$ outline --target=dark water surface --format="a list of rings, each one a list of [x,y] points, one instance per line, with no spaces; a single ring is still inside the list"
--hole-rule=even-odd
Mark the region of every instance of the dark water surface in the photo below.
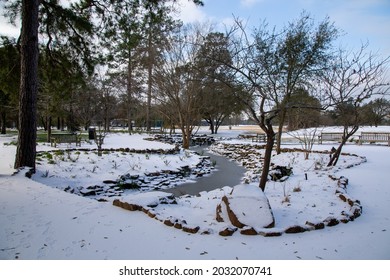
[[[181,184],[176,187],[169,189],[164,190],[164,192],[172,193],[176,196],[179,196],[187,194],[192,195],[196,195],[203,191],[209,191],[221,188],[225,186],[233,186],[241,183],[241,180],[246,170],[242,167],[222,156],[217,155],[207,152],[207,148],[199,147],[190,149],[197,152],[203,155],[210,156],[211,161],[216,161],[215,169],[212,173],[206,176],[202,177],[196,179],[196,182],[190,183]]]

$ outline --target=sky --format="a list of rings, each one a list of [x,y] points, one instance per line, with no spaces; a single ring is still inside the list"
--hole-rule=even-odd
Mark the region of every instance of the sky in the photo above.
[[[370,51],[377,52],[385,57],[390,56],[390,0],[280,0],[204,0],[204,7],[197,7],[192,3],[186,0],[180,0],[182,7],[181,19],[185,22],[204,21],[209,21],[220,25],[224,24],[228,25],[232,23],[235,16],[245,21],[248,20],[247,26],[251,28],[257,27],[265,20],[270,27],[276,27],[276,30],[280,30],[289,23],[299,18],[300,14],[304,11],[308,12],[316,22],[320,22],[328,16],[331,22],[334,22],[335,26],[345,34],[340,37],[338,44],[344,47],[354,49],[358,48],[364,43],[368,42]]]
[[[220,25],[225,24],[229,26],[233,22],[233,18],[237,17],[248,22],[247,27],[256,27],[265,20],[270,27],[274,27],[278,30],[282,29],[289,22],[298,19],[302,11],[306,11],[318,22],[322,21],[328,15],[330,19],[344,34],[340,39],[338,43],[345,47],[355,49],[359,48],[362,44],[368,42],[370,51],[377,52],[385,57],[390,56],[390,0],[278,0],[204,0],[204,7],[196,7],[190,0],[178,0],[181,6],[182,11],[180,17],[185,23],[201,21],[205,21]],[[6,24],[6,20],[1,15],[0,20],[0,35],[14,36],[18,36],[20,28]],[[1,11],[0,14],[3,14],[4,10],[0,7]]]

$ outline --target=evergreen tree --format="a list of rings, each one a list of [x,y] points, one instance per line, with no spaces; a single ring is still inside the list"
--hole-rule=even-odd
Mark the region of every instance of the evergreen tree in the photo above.
[[[58,0],[35,0],[29,1],[25,0],[21,1],[16,0],[14,1],[7,1],[6,9],[11,20],[15,21],[18,14],[21,10],[22,26],[20,37],[21,67],[21,75],[19,99],[19,130],[17,151],[15,161],[15,168],[26,166],[35,171],[37,115],[38,77],[38,60],[39,56],[38,46],[39,35],[45,39],[46,50],[48,54],[55,61],[53,54],[53,50],[60,46],[66,46],[68,50],[72,50],[72,55],[80,59],[91,72],[93,68],[93,63],[91,63],[91,41],[89,36],[93,34],[93,25],[89,19],[90,14],[86,10],[84,5],[91,1],[84,1],[79,5],[72,5],[68,8],[63,7]]]
[[[20,80],[20,56],[18,52],[15,40],[5,37],[1,37],[0,54],[0,112],[1,134],[5,134],[7,121],[9,121],[11,116],[15,122],[15,119],[14,115],[17,110],[18,88]]]

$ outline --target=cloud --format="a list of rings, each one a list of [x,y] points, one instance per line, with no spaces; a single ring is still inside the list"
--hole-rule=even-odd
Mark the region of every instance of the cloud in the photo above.
[[[196,6],[192,1],[184,0],[179,0],[178,3],[178,7],[180,11],[179,15],[179,19],[180,19],[185,23],[189,23],[199,21],[204,21],[208,18],[205,12],[201,10],[201,7]]]
[[[2,16],[0,16],[0,35],[6,36],[9,37],[13,37],[17,38],[19,36],[20,30],[20,26],[15,26],[10,24],[7,19],[6,19]]]

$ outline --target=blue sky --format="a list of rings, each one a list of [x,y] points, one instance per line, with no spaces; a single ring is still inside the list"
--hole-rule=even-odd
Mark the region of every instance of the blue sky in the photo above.
[[[264,19],[272,27],[276,26],[277,30],[281,29],[289,22],[299,18],[302,11],[306,11],[318,22],[328,16],[337,28],[341,29],[344,33],[339,42],[342,46],[350,48],[356,48],[360,47],[362,43],[369,42],[369,49],[375,52],[377,51],[384,56],[390,56],[390,0],[204,0],[205,7],[196,7],[186,0],[180,0],[184,6],[183,6],[181,18],[186,22],[197,21],[206,21],[229,24],[232,22],[233,15],[244,20],[248,20],[248,27],[257,27]]]
[[[185,22],[202,21],[207,21],[219,24],[223,23],[228,25],[232,23],[233,19],[233,15],[244,20],[248,20],[248,27],[256,27],[264,20],[269,23],[270,27],[275,27],[279,30],[290,21],[297,19],[303,10],[308,11],[316,21],[322,21],[327,15],[334,22],[336,27],[342,30],[345,34],[340,39],[340,43],[345,47],[352,48],[356,48],[360,47],[362,42],[369,42],[369,49],[375,52],[378,51],[384,56],[390,56],[390,0],[204,0],[205,7],[196,7],[191,1],[185,0],[178,0],[182,6],[182,12],[181,17]],[[19,28],[4,24],[4,18],[0,17],[0,35],[17,36],[19,32]]]

